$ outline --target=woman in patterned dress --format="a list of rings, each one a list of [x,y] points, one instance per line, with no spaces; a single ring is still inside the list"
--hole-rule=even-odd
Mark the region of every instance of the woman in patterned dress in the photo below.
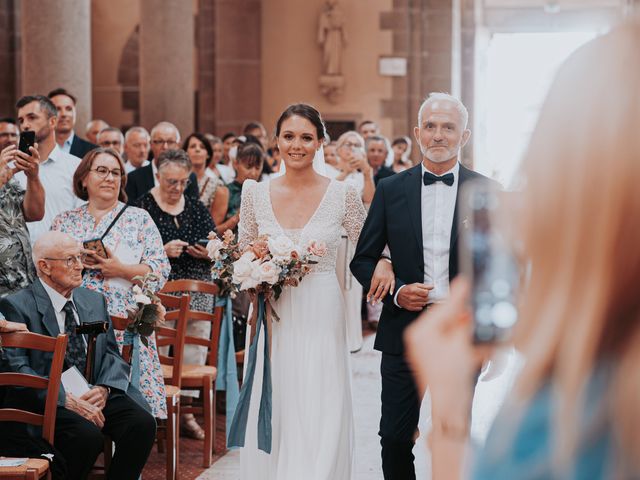
[[[128,207],[102,240],[107,250],[108,258],[103,259],[94,254],[88,257],[82,286],[102,293],[106,298],[109,314],[127,317],[127,309],[135,307],[131,279],[135,276],[153,272],[161,278],[156,287],[159,291],[169,276],[170,267],[158,229],[148,213],[140,208]],[[97,148],[85,156],[74,174],[73,183],[75,194],[88,203],[76,209],[64,212],[55,218],[51,228],[67,233],[79,241],[83,241],[100,238],[116,216],[125,206],[126,199],[125,188],[126,180],[124,164],[120,156],[112,149]],[[140,382],[139,389],[149,404],[153,415],[157,418],[166,418],[165,387],[154,336],[150,336],[148,348],[140,343]],[[116,338],[121,348],[123,344],[123,331],[115,330]]]

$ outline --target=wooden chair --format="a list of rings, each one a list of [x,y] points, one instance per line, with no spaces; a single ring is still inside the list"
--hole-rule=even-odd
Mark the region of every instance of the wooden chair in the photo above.
[[[187,321],[204,321],[211,322],[211,332],[209,338],[202,338],[190,336],[185,336],[185,345],[196,345],[208,348],[206,365],[183,364],[180,372],[182,389],[201,390],[202,405],[182,405],[181,409],[182,413],[203,414],[205,436],[203,448],[203,467],[208,468],[212,461],[212,455],[215,451],[215,438],[216,426],[215,403],[216,396],[215,383],[217,376],[217,359],[223,308],[215,307],[213,313],[188,310]],[[219,291],[216,285],[208,282],[193,280],[178,280],[167,282],[162,290],[162,294],[189,293],[203,293],[216,296]],[[176,374],[176,367],[164,366],[163,373],[165,380],[174,378]],[[164,295],[160,298],[170,297]]]
[[[0,422],[19,422],[42,427],[42,437],[53,446],[58,397],[67,343],[67,335],[60,335],[56,338],[25,332],[5,334],[0,334],[3,348],[19,348],[53,352],[53,356],[49,378],[40,377],[35,375],[16,373],[0,373],[0,386],[13,386],[43,389],[47,390],[44,414],[36,414],[22,409],[6,408],[0,408]],[[31,458],[24,465],[17,467],[0,467],[0,478],[12,478],[37,479],[50,476],[48,460]]]
[[[180,403],[180,381],[179,377],[174,381],[168,382],[165,378],[165,384],[167,411],[167,420],[158,423],[157,438],[159,450],[165,450],[166,460],[166,480],[173,480],[178,479],[179,449],[179,436],[178,432]],[[169,303],[171,308],[176,308],[165,316],[166,321],[176,320],[176,328],[161,326],[156,327],[156,343],[158,347],[172,345],[173,357],[159,355],[161,363],[177,364],[181,365],[186,331],[186,317],[190,300],[189,296],[172,297]],[[129,322],[128,318],[123,317],[111,316],[111,320],[115,329],[125,330]],[[123,348],[122,356],[127,362],[131,364],[132,346],[128,345]],[[108,468],[108,460],[105,452],[105,463]],[[165,449],[164,444],[165,440],[167,444]]]

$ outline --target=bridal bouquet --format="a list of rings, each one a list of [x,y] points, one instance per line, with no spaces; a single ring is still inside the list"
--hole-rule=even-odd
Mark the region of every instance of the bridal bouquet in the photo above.
[[[285,286],[297,286],[305,275],[309,273],[319,257],[325,256],[327,249],[323,242],[311,241],[303,249],[284,235],[276,237],[261,236],[240,252],[238,245],[234,242],[232,232],[226,231],[222,239],[211,233],[207,249],[213,262],[212,276],[221,289],[232,295],[240,291],[248,291],[254,294],[263,294],[268,298],[272,297],[277,300]]]

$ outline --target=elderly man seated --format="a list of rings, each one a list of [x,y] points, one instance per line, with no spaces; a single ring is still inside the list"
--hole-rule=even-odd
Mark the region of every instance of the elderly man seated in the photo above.
[[[98,337],[93,368],[92,388],[82,396],[77,397],[61,388],[58,403],[54,444],[66,460],[69,478],[81,479],[86,477],[103,447],[105,433],[115,442],[116,449],[108,474],[109,479],[137,479],[142,471],[154,442],[156,425],[153,416],[144,408],[146,404],[138,392],[129,388],[129,367],[119,354],[111,324],[108,332]],[[42,235],[34,245],[33,254],[39,278],[30,286],[0,300],[0,310],[8,320],[25,323],[29,331],[55,337],[61,332],[69,334],[69,338],[65,361],[68,366],[76,366],[82,373],[87,360],[86,342],[83,336],[75,333],[75,326],[79,323],[110,321],[103,295],[81,287],[83,264],[82,246],[66,234],[51,231]],[[6,355],[14,371],[44,376],[49,374],[51,357],[43,352],[6,349]],[[45,392],[41,391],[39,408],[44,408]]]

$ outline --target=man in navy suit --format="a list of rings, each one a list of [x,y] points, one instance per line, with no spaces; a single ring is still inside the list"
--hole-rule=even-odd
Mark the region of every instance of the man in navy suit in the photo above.
[[[56,142],[64,152],[68,153],[82,159],[88,152],[98,147],[76,135],[74,130],[76,122],[76,97],[61,87],[51,91],[47,96],[54,104],[58,112],[58,119],[56,127]]]
[[[365,148],[369,165],[372,167],[374,174],[374,183],[376,186],[381,179],[391,176],[396,172],[384,165],[389,155],[390,147],[388,139],[380,135],[372,135],[365,139]]]
[[[115,442],[116,450],[106,478],[136,480],[142,471],[154,442],[156,426],[154,417],[147,411],[148,406],[138,391],[129,386],[129,366],[119,354],[113,328],[110,323],[108,332],[98,336],[90,390],[78,397],[60,387],[56,417],[54,445],[66,460],[69,478],[81,479],[86,477],[104,445],[104,433]],[[76,325],[90,322],[103,321],[110,322],[105,299],[101,294],[81,287],[83,264],[82,246],[66,234],[54,230],[44,234],[36,241],[33,251],[39,278],[31,286],[0,300],[0,312],[12,321],[24,323],[30,332],[51,336],[64,332],[69,336],[65,362],[68,367],[74,366],[83,372],[87,361],[86,340],[83,335],[74,333]],[[13,371],[43,376],[49,376],[52,353],[20,349],[4,349]],[[44,407],[46,391],[40,391],[32,407],[41,411]]]
[[[457,196],[460,185],[469,180],[479,178],[490,180],[466,168],[459,163],[459,151],[469,139],[470,131],[467,127],[468,112],[459,100],[447,94],[437,93],[429,95],[420,108],[414,133],[423,157],[421,164],[402,172],[381,180],[378,185],[350,267],[354,275],[367,291],[376,265],[388,245],[396,281],[396,291],[385,298],[374,347],[382,352],[381,368],[382,384],[382,412],[379,434],[381,438],[383,471],[385,480],[415,480],[412,449],[414,444],[423,392],[418,392],[410,370],[404,358],[403,331],[426,307],[447,297],[450,281],[458,272],[457,247]]]
[[[156,185],[159,180],[157,178],[157,160],[163,151],[179,149],[180,133],[176,126],[169,122],[161,122],[152,128],[150,135],[151,147],[153,158],[149,165],[131,171],[127,176],[127,183],[125,189],[128,199],[129,204],[134,205],[137,200],[144,195]],[[189,177],[189,182],[185,190],[184,194],[195,198],[199,198],[199,193],[196,175],[192,172]]]

